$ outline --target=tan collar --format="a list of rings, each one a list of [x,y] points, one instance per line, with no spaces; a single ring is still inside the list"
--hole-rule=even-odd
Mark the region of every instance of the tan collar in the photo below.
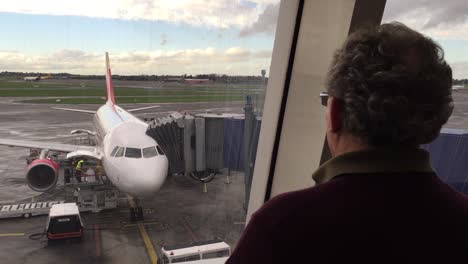
[[[367,150],[346,153],[331,159],[323,164],[313,173],[312,177],[318,185],[319,184],[324,183],[339,175],[345,174],[368,173],[391,172],[433,172],[430,162],[429,153],[425,150],[414,148],[379,148]]]

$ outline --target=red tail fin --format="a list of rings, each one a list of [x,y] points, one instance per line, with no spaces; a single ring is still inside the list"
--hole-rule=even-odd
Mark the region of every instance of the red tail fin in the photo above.
[[[112,77],[109,60],[108,52],[106,52],[106,91],[107,99],[108,103],[109,101],[113,104],[115,104],[114,88],[113,86]]]

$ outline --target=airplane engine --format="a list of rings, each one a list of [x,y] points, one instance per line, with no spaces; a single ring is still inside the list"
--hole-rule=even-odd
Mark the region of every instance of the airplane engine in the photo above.
[[[32,189],[39,192],[44,192],[49,190],[53,188],[56,184],[58,179],[59,169],[59,164],[58,164],[52,160],[48,159],[37,159],[32,161],[29,166],[27,170],[26,177],[29,187]]]

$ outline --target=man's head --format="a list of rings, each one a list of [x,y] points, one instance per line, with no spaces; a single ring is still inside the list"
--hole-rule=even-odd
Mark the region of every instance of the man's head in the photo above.
[[[348,151],[371,147],[394,146],[409,146],[414,147],[433,141],[438,135],[442,126],[446,123],[453,110],[452,89],[452,74],[450,66],[445,62],[442,49],[431,39],[399,23],[390,23],[371,29],[361,30],[350,35],[342,47],[334,56],[327,80],[327,88],[329,96],[327,111],[327,138],[333,157]]]

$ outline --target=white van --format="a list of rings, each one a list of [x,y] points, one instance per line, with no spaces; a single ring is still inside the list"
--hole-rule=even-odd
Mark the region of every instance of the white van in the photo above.
[[[229,245],[223,241],[217,240],[213,240],[215,241],[210,241],[194,243],[188,245],[182,246],[166,246],[161,249],[162,255],[162,264],[173,263],[208,263],[207,260],[209,259],[211,263],[224,263],[231,253],[231,249]]]
[[[83,234],[83,224],[80,215],[78,207],[75,203],[65,203],[61,204],[54,204],[51,208],[49,212],[49,216],[47,222],[46,227],[47,239],[52,240],[70,238],[82,238]]]

